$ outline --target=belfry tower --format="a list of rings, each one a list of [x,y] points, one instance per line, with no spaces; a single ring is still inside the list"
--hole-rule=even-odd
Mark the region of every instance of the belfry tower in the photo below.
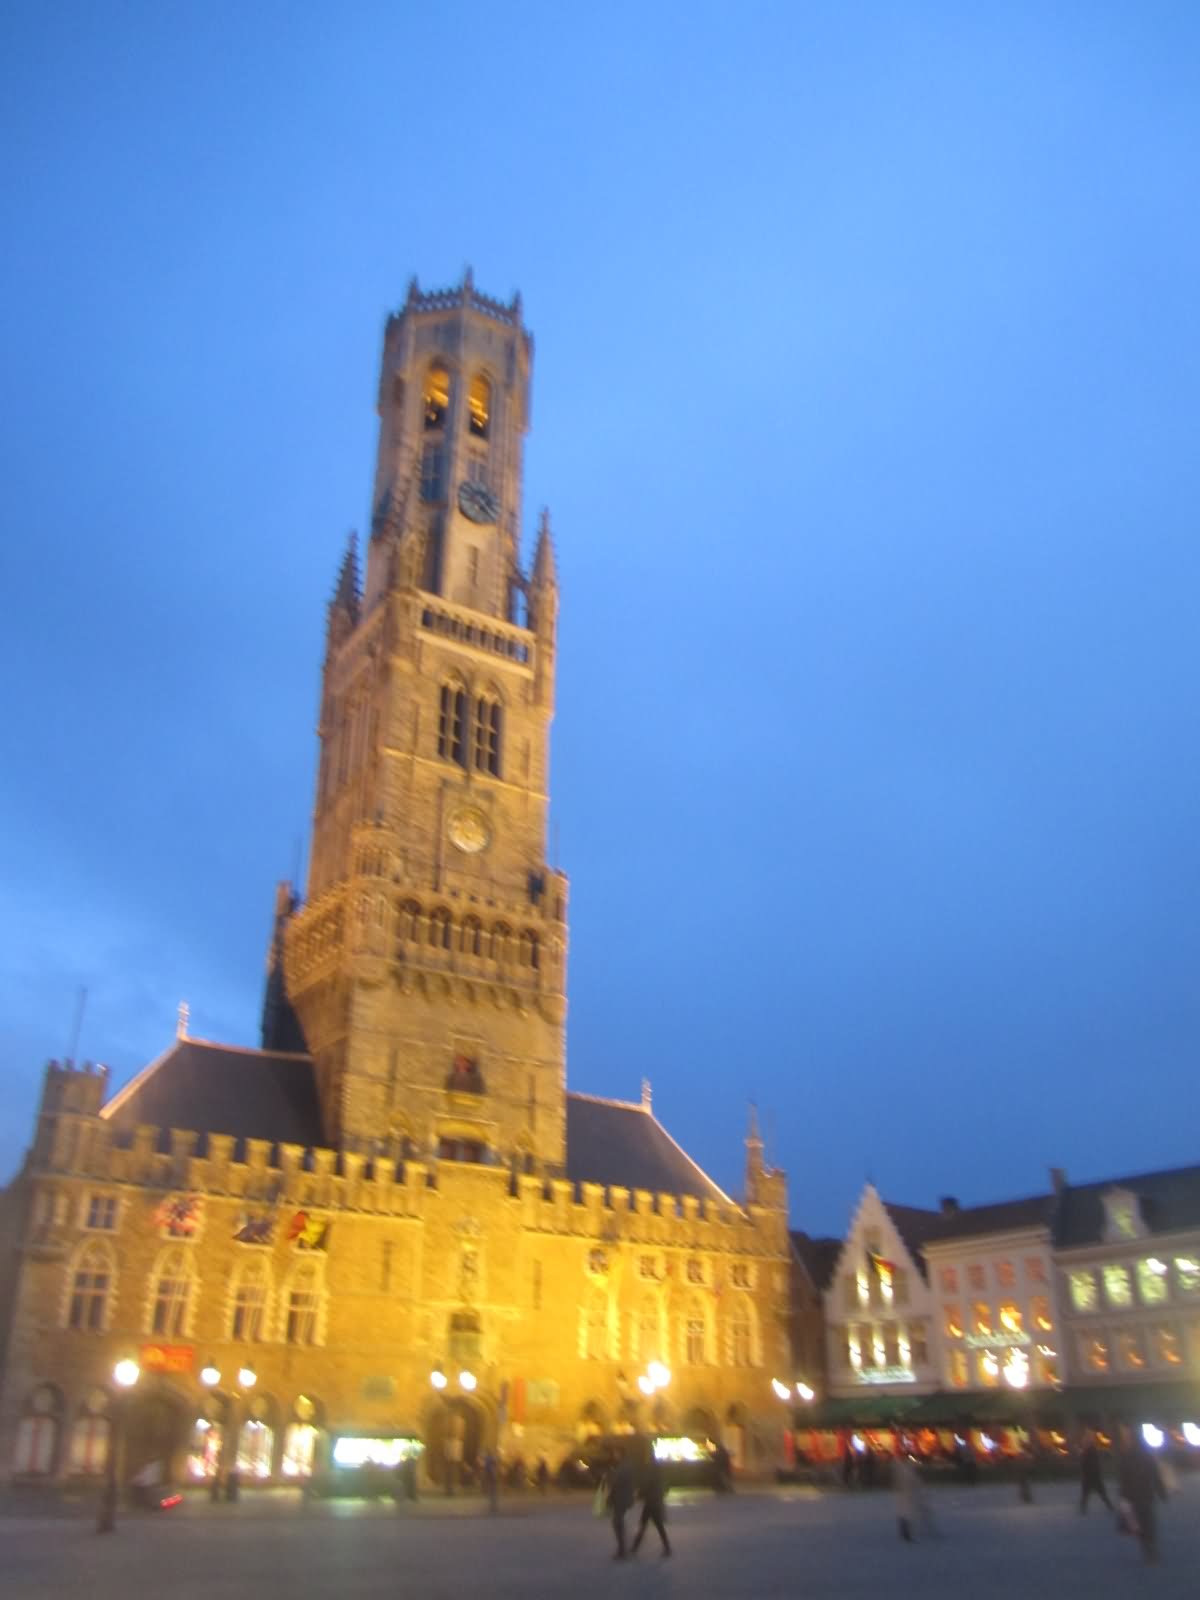
[[[519,563],[523,436],[528,426],[532,339],[523,326],[519,297],[504,305],[476,292],[469,272],[460,288],[423,294],[413,280],[403,309],[386,323],[379,394],[380,428],[373,515],[362,582],[355,540],[351,538],[329,609],[318,728],[320,751],[307,901],[289,920],[284,943],[286,987],[316,1064],[327,1136],[347,1150],[478,1161],[555,1174],[565,1160],[564,1038],[567,883],[546,861],[549,726],[553,712],[557,586],[548,519],[543,513],[530,572]]]

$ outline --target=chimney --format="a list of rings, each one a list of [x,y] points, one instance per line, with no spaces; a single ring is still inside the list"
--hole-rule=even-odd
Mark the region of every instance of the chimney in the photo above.
[[[1049,1167],[1049,1174],[1052,1187],[1056,1196],[1061,1196],[1067,1185],[1067,1175],[1065,1169],[1060,1167]]]
[[[939,1202],[940,1211],[943,1216],[952,1216],[957,1215],[960,1209],[958,1199],[952,1196],[942,1196]]]

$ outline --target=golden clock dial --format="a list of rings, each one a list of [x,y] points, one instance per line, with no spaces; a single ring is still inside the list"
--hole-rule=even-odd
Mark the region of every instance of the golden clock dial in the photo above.
[[[460,807],[451,814],[448,826],[448,833],[451,843],[459,850],[466,854],[475,854],[484,850],[490,841],[490,831],[487,819],[481,811],[474,807]]]

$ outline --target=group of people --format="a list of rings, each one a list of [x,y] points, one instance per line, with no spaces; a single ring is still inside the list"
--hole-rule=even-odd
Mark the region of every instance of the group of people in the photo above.
[[[1157,1501],[1167,1499],[1167,1487],[1160,1464],[1138,1431],[1126,1425],[1121,1426],[1117,1478],[1118,1506],[1114,1508],[1105,1487],[1098,1437],[1091,1429],[1085,1434],[1080,1451],[1080,1514],[1086,1515],[1090,1498],[1095,1494],[1116,1517],[1119,1530],[1137,1537],[1145,1560],[1150,1563],[1158,1561]]]
[[[649,1440],[631,1440],[610,1465],[597,1491],[597,1509],[609,1511],[616,1540],[615,1560],[625,1560],[629,1554],[636,1554],[651,1523],[659,1535],[662,1557],[669,1557],[672,1552],[665,1524],[666,1486],[662,1469]],[[639,1523],[630,1548],[626,1547],[626,1517],[639,1499],[642,1507]]]

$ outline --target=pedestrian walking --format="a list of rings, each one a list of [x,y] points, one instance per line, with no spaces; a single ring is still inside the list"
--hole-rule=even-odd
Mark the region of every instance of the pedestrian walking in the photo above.
[[[1122,1446],[1118,1470],[1118,1485],[1121,1525],[1138,1536],[1145,1562],[1151,1564],[1158,1562],[1157,1500],[1167,1498],[1166,1490],[1155,1458],[1140,1433],[1123,1424],[1121,1430]]]
[[[661,1556],[665,1558],[671,1556],[671,1546],[665,1528],[665,1508],[666,1488],[661,1466],[651,1446],[642,1465],[638,1483],[638,1493],[642,1503],[640,1522],[632,1546],[632,1552],[636,1555],[649,1524],[653,1523],[661,1540]]]
[[[499,1469],[495,1454],[489,1450],[483,1456],[481,1468],[482,1485],[487,1496],[489,1513],[494,1515],[497,1509]]]
[[[536,1472],[536,1482],[539,1493],[543,1495],[547,1493],[550,1481],[550,1473],[549,1462],[546,1454],[543,1450],[538,1457]]]
[[[1104,1483],[1100,1452],[1096,1433],[1089,1428],[1083,1435],[1079,1458],[1081,1490],[1079,1508],[1080,1514],[1086,1514],[1089,1500],[1093,1494],[1097,1494],[1109,1511],[1114,1510]]]
[[[610,1470],[607,1499],[617,1546],[613,1559],[621,1560],[626,1559],[625,1518],[635,1500],[635,1477],[633,1463],[627,1450],[619,1456]]]
[[[931,1537],[936,1531],[921,1477],[916,1462],[910,1454],[902,1453],[895,1458],[891,1466],[893,1492],[895,1497],[899,1537],[905,1542],[914,1542],[918,1529]]]

